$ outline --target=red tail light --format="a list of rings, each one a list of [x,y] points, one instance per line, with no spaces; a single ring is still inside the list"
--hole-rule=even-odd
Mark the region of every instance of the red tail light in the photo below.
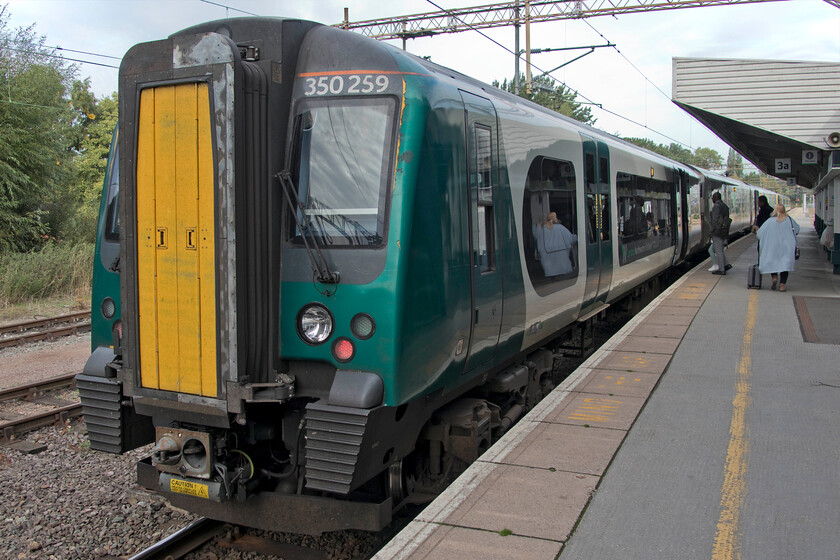
[[[345,337],[341,337],[335,341],[332,347],[332,352],[335,359],[340,362],[349,362],[354,357],[355,349],[353,342],[349,339]]]

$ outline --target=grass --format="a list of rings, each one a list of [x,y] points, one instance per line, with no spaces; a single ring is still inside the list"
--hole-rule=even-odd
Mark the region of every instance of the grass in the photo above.
[[[88,308],[90,304],[91,283],[94,248],[93,244],[82,244],[71,246],[51,242],[39,251],[27,253],[9,253],[0,255],[0,323],[33,318],[37,316],[50,316]]]

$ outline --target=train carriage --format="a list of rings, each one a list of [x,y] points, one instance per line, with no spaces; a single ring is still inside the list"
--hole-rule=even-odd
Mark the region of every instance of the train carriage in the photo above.
[[[704,224],[712,188],[733,199],[733,233],[751,224],[750,187],[672,161],[396,48],[338,29],[298,20],[243,18],[206,23],[129,50],[120,69],[119,203],[122,323],[109,363],[91,362],[84,379],[93,387],[104,386],[122,419],[111,432],[90,434],[94,448],[120,451],[144,443],[147,429],[129,430],[124,418],[138,413],[154,431],[152,456],[138,465],[140,483],[165,494],[175,505],[212,517],[261,528],[312,533],[345,528],[380,530],[404,502],[434,495],[554,387],[553,352],[574,328],[639,291],[709,243]]]

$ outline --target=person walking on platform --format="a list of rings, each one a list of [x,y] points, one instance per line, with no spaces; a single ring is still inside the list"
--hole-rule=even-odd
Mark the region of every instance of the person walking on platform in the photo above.
[[[757,233],[758,230],[771,215],[774,209],[769,205],[767,197],[764,195],[758,196],[758,210],[754,224],[751,229],[752,233]],[[757,249],[760,255],[760,243],[757,243]]]
[[[775,290],[778,282],[779,291],[784,292],[790,271],[794,270],[796,247],[796,237],[800,230],[799,224],[787,215],[784,205],[778,203],[772,216],[776,218],[766,220],[757,232],[759,243],[759,269],[762,274],[771,274],[771,290]]]
[[[711,237],[715,255],[715,262],[712,268],[712,273],[718,275],[724,275],[731,267],[726,258],[724,251],[724,244],[729,234],[729,227],[731,223],[729,216],[729,208],[722,200],[720,192],[715,192],[712,196],[713,206],[710,215]]]
[[[754,224],[752,227],[752,232],[756,234],[758,230],[763,224],[773,213],[773,208],[769,205],[767,197],[764,195],[758,196],[758,210]]]

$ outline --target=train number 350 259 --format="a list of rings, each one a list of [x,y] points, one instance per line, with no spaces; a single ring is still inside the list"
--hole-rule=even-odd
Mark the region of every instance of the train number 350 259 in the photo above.
[[[361,75],[353,74],[346,76],[337,75],[331,76],[309,77],[305,78],[305,96],[312,96],[350,94],[362,94],[381,93],[389,87],[390,81],[388,76],[379,74],[375,75],[371,74]]]

